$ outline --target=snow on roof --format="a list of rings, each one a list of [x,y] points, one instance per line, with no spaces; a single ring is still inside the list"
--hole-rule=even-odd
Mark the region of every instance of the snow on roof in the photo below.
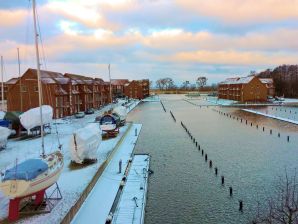
[[[114,85],[123,85],[129,82],[129,80],[127,79],[111,79],[111,84]]]
[[[260,81],[265,84],[273,84],[273,79],[271,78],[261,78]]]
[[[20,79],[18,78],[12,78],[8,80],[5,84],[14,84]]]
[[[255,76],[246,76],[248,77],[243,77],[229,78],[219,84],[246,84],[250,82]]]

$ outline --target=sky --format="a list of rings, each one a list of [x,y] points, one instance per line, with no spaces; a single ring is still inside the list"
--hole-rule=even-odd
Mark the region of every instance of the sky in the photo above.
[[[185,81],[195,82],[196,78],[200,76],[206,76],[209,84],[216,83],[230,77],[248,75],[252,70],[257,72],[283,64],[298,64],[298,0],[142,0],[36,0],[41,38],[40,50],[42,58],[42,69],[64,73],[72,73],[102,78],[108,81],[108,64],[111,64],[111,78],[118,78],[139,79],[148,78],[154,82],[159,78],[171,77],[178,85]],[[17,47],[20,51],[21,73],[25,72],[29,67],[36,68],[32,12],[31,2],[27,0],[0,0],[0,54],[4,59],[4,80],[18,76]]]

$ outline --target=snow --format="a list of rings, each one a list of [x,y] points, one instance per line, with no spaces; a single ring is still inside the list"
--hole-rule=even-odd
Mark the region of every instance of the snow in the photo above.
[[[144,102],[159,102],[160,100],[159,96],[157,95],[152,95],[154,96],[150,96],[142,100]]]
[[[271,118],[287,122],[294,124],[297,124],[298,126],[298,121],[293,120],[291,119],[285,118],[278,116],[273,115],[264,113],[249,109],[241,109],[244,111],[260,115]]]
[[[213,104],[226,106],[228,105],[232,105],[238,102],[236,101],[224,99],[220,99],[216,97],[208,97],[205,99],[209,102]]]
[[[135,155],[128,175],[127,181],[121,196],[120,201],[116,209],[113,219],[112,223],[118,224],[127,223],[144,223],[144,219],[146,202],[147,189],[148,181],[148,177],[149,163],[150,159],[149,155]]]
[[[0,111],[0,119],[4,119],[6,113],[4,111]]]
[[[120,145],[112,159],[97,182],[87,198],[71,223],[77,224],[84,223],[92,224],[90,223],[104,224],[112,206],[118,190],[121,181],[125,171],[124,167],[126,167],[131,156],[141,129],[142,125],[138,124],[134,124],[127,134],[124,140]],[[122,172],[118,173],[120,160],[122,160]],[[137,129],[137,136],[135,136],[135,129]]]
[[[40,119],[40,107],[35,107],[37,108],[33,108],[25,112],[19,116],[21,124],[28,132],[28,134],[30,134],[30,130],[35,127],[40,126],[41,122]],[[43,124],[48,124],[52,122],[53,116],[53,109],[51,106],[47,105],[42,105],[42,114]]]
[[[70,164],[71,158],[70,156],[69,143],[73,133],[77,129],[85,127],[89,123],[93,123],[96,116],[102,115],[106,111],[117,105],[109,105],[91,115],[87,115],[81,119],[74,119],[74,117],[70,117],[63,119],[54,120],[52,124],[52,133],[45,135],[45,151],[49,153],[57,150],[59,144],[57,140],[57,135],[59,138],[59,142],[63,145],[62,149],[65,164],[61,175],[58,182],[63,198],[56,206],[50,214],[46,214],[36,215],[19,220],[17,223],[30,223],[28,222],[48,224],[49,223],[60,223],[63,218],[71,207],[78,199],[85,188],[89,183],[100,166],[106,159],[126,131],[128,126],[121,127],[117,137],[108,140],[102,141],[97,151],[97,163],[83,167],[72,167]],[[0,171],[4,171],[9,166],[17,161],[15,160],[34,158],[39,157],[41,150],[41,138],[32,138],[30,139],[9,139],[5,150],[0,151]],[[8,198],[4,197],[0,191],[0,220],[5,219],[8,214]],[[139,101],[133,101],[130,106],[129,111],[138,105]],[[59,135],[55,134],[57,128]],[[47,191],[51,193],[51,188]]]

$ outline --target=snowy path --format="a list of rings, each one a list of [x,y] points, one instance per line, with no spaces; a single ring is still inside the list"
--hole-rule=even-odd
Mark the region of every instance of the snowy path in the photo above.
[[[127,223],[132,223],[139,224],[144,223],[144,219],[145,211],[147,190],[149,165],[150,159],[149,155],[135,155],[128,175],[127,181],[125,186],[115,213],[113,217],[112,223],[118,224]]]
[[[297,124],[298,126],[298,121],[295,121],[290,119],[284,118],[277,116],[272,115],[260,112],[258,112],[253,110],[245,109],[241,109],[244,111],[260,115],[271,118],[287,122],[294,124]]]
[[[99,224],[102,223],[104,224],[112,206],[114,200],[116,196],[120,183],[125,171],[124,167],[126,167],[129,159],[130,159],[136,142],[142,126],[141,124],[133,124],[132,128],[128,132],[125,138],[117,150],[112,159],[108,165],[84,203],[77,214],[73,219],[72,223],[89,223],[87,224],[95,223]],[[118,173],[120,158],[122,161],[122,173]],[[135,129],[137,129],[137,136],[135,136]]]

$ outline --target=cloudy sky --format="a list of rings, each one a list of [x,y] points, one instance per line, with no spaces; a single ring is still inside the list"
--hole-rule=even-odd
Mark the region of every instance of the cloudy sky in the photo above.
[[[281,64],[298,64],[298,0],[147,0],[37,0],[37,6],[45,59],[42,63],[43,69],[81,74],[108,79],[108,68],[107,64],[111,63],[111,72],[112,78],[125,78],[134,79],[149,78],[153,80],[163,77],[171,77],[178,83],[188,80],[192,82],[199,76],[207,76],[209,84],[218,82],[227,77],[238,75],[245,76],[252,70],[260,71],[267,68],[273,68]],[[0,54],[4,56],[5,68],[5,79],[18,75],[17,56],[17,48],[20,49],[22,73],[29,67],[35,67],[33,24],[31,3],[27,0],[0,0]]]

